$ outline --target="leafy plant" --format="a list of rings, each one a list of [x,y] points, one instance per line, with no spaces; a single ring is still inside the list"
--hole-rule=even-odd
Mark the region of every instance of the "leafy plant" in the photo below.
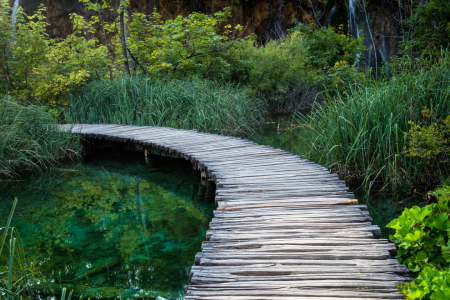
[[[420,55],[422,51],[433,55],[433,49],[438,48],[448,48],[450,41],[450,35],[448,30],[450,17],[450,2],[446,0],[399,0],[398,5],[400,9],[400,24],[402,31],[401,54],[413,54]]]
[[[429,267],[425,267],[420,273],[418,277],[413,281],[411,283],[407,283],[402,286],[400,286],[400,290],[406,295],[407,300],[421,299],[426,300],[439,300],[450,299],[450,270],[439,270],[433,269]]]
[[[140,72],[153,74],[157,73],[177,77],[195,75],[210,78],[228,77],[230,68],[234,62],[238,45],[244,41],[236,36],[243,28],[239,25],[233,28],[225,23],[231,15],[232,8],[225,8],[224,11],[220,11],[211,16],[199,13],[193,13],[186,17],[180,15],[172,20],[163,21],[161,15],[155,12],[150,17],[140,13],[134,14],[130,25],[129,50],[136,64],[140,64]],[[223,33],[219,34],[220,28],[224,28]]]
[[[64,40],[58,40],[48,41],[48,46],[45,50],[45,60],[33,69],[32,74],[32,80],[30,84],[35,97],[46,101],[49,105],[56,106],[63,106],[67,104],[65,95],[83,86],[94,78],[100,80],[107,76],[107,67],[111,62],[109,61],[106,47],[98,44],[98,40],[93,37],[87,38],[87,35],[95,33],[94,27],[96,22],[89,22],[79,15],[71,14],[74,32]],[[26,28],[18,32],[24,32],[24,39],[26,39]],[[21,28],[27,26],[27,24],[21,24]],[[32,47],[25,47],[24,49],[29,49]]]
[[[414,274],[418,274],[417,278],[413,282],[404,284],[398,288],[407,296],[407,299],[447,299],[450,294],[450,273],[449,269],[450,265],[450,223],[449,219],[450,211],[449,205],[450,197],[450,186],[445,184],[433,193],[438,199],[437,203],[432,204],[422,208],[415,206],[410,209],[406,209],[400,217],[391,221],[386,227],[397,230],[395,234],[390,236],[391,240],[398,244],[399,249],[397,253],[397,257],[401,263],[406,265]]]
[[[425,164],[429,165],[433,162],[440,164],[446,163],[448,159],[447,155],[450,151],[450,143],[448,138],[450,133],[450,115],[445,119],[436,119],[436,116],[428,109],[423,109],[422,114],[424,119],[420,124],[416,124],[412,121],[408,122],[411,126],[408,133],[405,133],[405,137],[408,141],[408,145],[405,149],[405,154],[409,157],[417,157],[424,161]]]
[[[324,27],[318,28],[313,24],[309,26],[298,23],[299,24],[290,31],[293,32],[298,32],[304,41],[304,45],[308,50],[307,64],[313,68],[319,70],[326,70],[335,66],[337,62],[345,61],[350,65],[357,63],[358,57],[366,48],[363,44],[363,37],[355,38],[338,32],[340,31],[330,27]]]
[[[1,73],[0,82],[0,93],[10,95],[20,100],[44,100],[47,104],[55,107],[65,104],[64,94],[75,90],[90,80],[95,75],[98,79],[102,79],[110,62],[107,56],[107,50],[105,46],[98,44],[98,39],[89,36],[95,32],[94,27],[97,20],[89,21],[75,14],[71,15],[74,31],[70,36],[63,40],[49,38],[46,32],[47,23],[44,14],[46,10],[42,4],[33,16],[25,16],[21,8],[16,12],[17,20],[14,25],[10,25],[9,5],[7,0],[0,0],[0,56],[0,69]]]

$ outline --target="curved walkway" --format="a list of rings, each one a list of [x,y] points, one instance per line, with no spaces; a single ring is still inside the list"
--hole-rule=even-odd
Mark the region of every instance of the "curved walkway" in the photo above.
[[[396,246],[386,240],[373,238],[380,235],[380,229],[374,225],[365,205],[359,205],[343,182],[325,168],[285,151],[257,144],[243,139],[169,128],[108,125],[76,125],[71,131],[92,139],[101,139],[129,143],[148,150],[155,150],[179,156],[191,161],[195,167],[214,179],[217,187],[216,196],[217,209],[202,247],[202,252],[198,253],[191,271],[191,285],[186,287],[186,300],[275,300],[308,299],[312,300],[373,299],[405,299],[395,286],[409,280],[407,268],[391,258],[396,252]]]

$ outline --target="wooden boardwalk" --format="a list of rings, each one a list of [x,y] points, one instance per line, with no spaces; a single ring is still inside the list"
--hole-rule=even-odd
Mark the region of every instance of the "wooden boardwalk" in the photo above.
[[[77,125],[71,129],[89,139],[100,139],[134,144],[140,148],[160,151],[179,156],[191,161],[196,169],[213,178],[217,186],[216,197],[217,208],[201,252],[197,254],[191,272],[191,285],[186,287],[186,300],[280,300],[405,299],[395,286],[409,280],[408,269],[392,257],[396,252],[396,246],[384,239],[376,239],[380,234],[380,227],[372,225],[372,220],[365,206],[358,203],[343,182],[325,168],[310,162],[288,152],[236,138],[168,128],[109,125]]]

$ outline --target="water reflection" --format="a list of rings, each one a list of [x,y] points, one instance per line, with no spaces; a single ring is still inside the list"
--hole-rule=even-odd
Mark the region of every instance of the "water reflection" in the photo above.
[[[28,259],[49,279],[49,285],[40,287],[40,299],[49,294],[51,288],[58,292],[63,287],[74,291],[74,295],[86,298],[111,298],[182,299],[184,295],[184,285],[189,283],[189,270],[205,236],[213,209],[213,192],[205,193],[214,187],[201,184],[198,176],[185,161],[170,159],[154,160],[154,164],[146,164],[142,155],[118,156],[110,154],[92,160],[86,165],[55,170],[50,174],[24,182],[4,184],[0,189],[2,197],[2,207],[9,207],[12,197],[20,197],[20,204],[13,222],[20,232]],[[8,211],[2,209],[2,214]]]

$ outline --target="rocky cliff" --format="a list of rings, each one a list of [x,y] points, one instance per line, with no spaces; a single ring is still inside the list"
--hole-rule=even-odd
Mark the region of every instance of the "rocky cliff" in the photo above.
[[[322,2],[322,0],[131,0],[130,13],[139,12],[150,14],[155,9],[166,19],[170,19],[175,17],[180,14],[187,15],[193,12],[199,12],[208,14],[212,14],[229,6],[233,7],[233,16],[231,22],[232,25],[240,24],[246,27],[246,34],[255,33],[262,39],[267,39],[274,38],[281,35],[288,28],[292,26],[292,19],[297,19],[303,23],[308,24],[315,23],[314,12],[322,12],[319,22],[326,22],[328,15],[327,8]],[[71,26],[69,20],[69,14],[73,12],[83,15],[89,15],[93,12],[86,11],[83,5],[77,0],[18,0],[20,5],[22,6],[27,14],[31,14],[41,3],[45,4],[48,10],[49,34],[54,37],[64,37],[71,33]],[[336,2],[342,1],[342,7],[344,7],[343,0],[336,0]],[[16,0],[11,0],[12,4]]]

